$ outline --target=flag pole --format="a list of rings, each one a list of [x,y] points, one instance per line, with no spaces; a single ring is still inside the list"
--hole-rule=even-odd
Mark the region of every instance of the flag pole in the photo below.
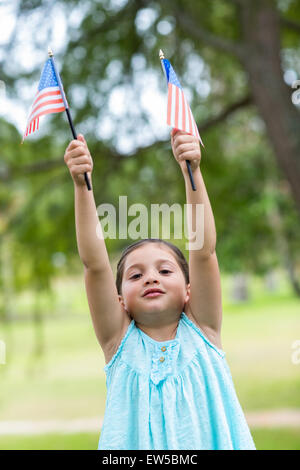
[[[51,61],[53,65],[54,71],[62,97],[64,103],[65,109],[72,134],[74,139],[77,139],[77,135],[74,127],[69,108],[65,95],[60,77],[60,76],[56,67],[55,61],[54,59],[54,55],[50,47],[48,47],[48,54]],[[84,176],[85,180],[88,190],[91,190],[91,187],[87,172],[84,172]]]
[[[190,161],[185,159],[187,167],[191,184],[193,190],[196,191],[195,183],[194,182],[193,175],[191,170]],[[163,61],[165,58],[163,51],[160,49],[159,53],[159,57],[161,61],[162,68],[168,83],[168,78],[166,72]]]

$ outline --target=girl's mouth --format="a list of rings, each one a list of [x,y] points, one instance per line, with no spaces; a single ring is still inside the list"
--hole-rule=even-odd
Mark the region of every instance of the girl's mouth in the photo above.
[[[151,292],[147,294],[143,297],[154,297],[164,294],[161,292]]]

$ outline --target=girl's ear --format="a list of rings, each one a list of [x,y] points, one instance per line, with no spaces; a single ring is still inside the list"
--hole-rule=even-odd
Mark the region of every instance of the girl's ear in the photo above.
[[[189,300],[190,296],[190,284],[191,283],[187,284],[186,289],[187,293],[186,294],[186,298],[185,302],[186,304]]]
[[[120,295],[118,295],[119,301],[120,302],[122,306],[125,310],[127,313],[127,310],[125,306],[125,303],[122,296]]]

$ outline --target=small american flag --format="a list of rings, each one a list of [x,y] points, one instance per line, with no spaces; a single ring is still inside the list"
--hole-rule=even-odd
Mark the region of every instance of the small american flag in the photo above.
[[[163,58],[162,61],[163,69],[167,78],[168,86],[167,122],[167,124],[175,128],[188,133],[198,138],[203,146],[204,146],[202,141],[196,124],[190,108],[185,97],[180,83],[171,64],[167,59]]]
[[[38,87],[38,90],[35,96],[34,101],[31,107],[29,116],[27,122],[26,129],[24,133],[22,142],[30,134],[36,131],[39,127],[39,117],[43,115],[65,111],[66,107],[65,105],[66,99],[59,85],[54,68],[52,60],[49,58],[45,64],[43,69]]]

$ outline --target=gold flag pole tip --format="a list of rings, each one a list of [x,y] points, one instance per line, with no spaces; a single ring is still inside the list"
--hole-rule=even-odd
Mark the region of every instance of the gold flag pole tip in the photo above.
[[[159,52],[159,56],[160,60],[164,59],[165,57],[163,52],[160,48]]]
[[[49,57],[52,57],[53,55],[52,48],[51,50],[50,46],[48,46],[48,53]]]

